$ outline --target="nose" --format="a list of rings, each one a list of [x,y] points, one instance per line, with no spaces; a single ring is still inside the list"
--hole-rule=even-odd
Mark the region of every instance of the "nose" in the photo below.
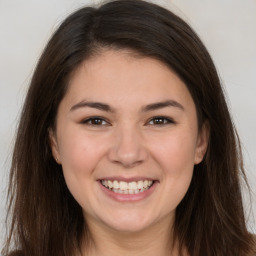
[[[127,128],[127,127],[122,129],[118,129],[113,136],[113,144],[112,144],[108,154],[110,161],[121,165],[126,168],[131,168],[138,165],[139,164],[143,163],[147,158],[148,157],[148,153],[145,146],[143,142],[142,136],[139,131],[135,130],[137,129],[133,127]]]

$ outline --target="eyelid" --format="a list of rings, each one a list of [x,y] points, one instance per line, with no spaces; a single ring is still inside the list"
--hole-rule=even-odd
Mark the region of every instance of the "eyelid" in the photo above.
[[[153,116],[155,117],[151,117],[146,123],[146,124],[150,125],[154,126],[152,125],[159,126],[163,126],[173,124],[175,124],[175,120],[174,122],[173,118],[168,117],[164,116]],[[158,123],[160,124],[151,124],[149,123],[153,121],[157,119],[161,119],[165,121],[164,122],[163,124]]]
[[[91,116],[81,120],[83,121],[79,122],[84,125],[93,126],[100,126],[98,127],[107,126],[111,126],[111,124],[106,118],[99,116]],[[177,123],[172,118],[165,116],[154,116],[152,117],[146,121],[145,125],[159,126],[163,126]],[[156,119],[162,120],[163,123],[150,123],[153,121],[158,120]],[[100,121],[103,123],[95,124],[91,123],[92,121],[96,121],[96,120]]]
[[[85,125],[92,126],[109,126],[111,125],[109,121],[107,119],[100,116],[92,116],[87,118],[86,118],[81,121],[80,123]],[[100,120],[106,124],[95,124],[89,123],[94,120]]]

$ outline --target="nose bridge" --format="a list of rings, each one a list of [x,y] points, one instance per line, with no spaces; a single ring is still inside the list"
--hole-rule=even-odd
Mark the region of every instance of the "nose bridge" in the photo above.
[[[139,129],[136,125],[128,124],[127,123],[117,127],[114,136],[113,140],[113,144],[110,150],[110,160],[120,164],[126,167],[131,167],[138,164],[144,162],[147,157],[147,151],[143,143],[142,135]]]

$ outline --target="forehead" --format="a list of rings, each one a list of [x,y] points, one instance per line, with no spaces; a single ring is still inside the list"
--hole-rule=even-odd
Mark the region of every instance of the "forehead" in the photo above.
[[[129,102],[130,103],[136,105],[140,103],[150,104],[153,101],[162,101],[171,98],[178,101],[185,102],[193,102],[189,92],[186,86],[170,68],[162,62],[153,58],[140,56],[133,52],[122,50],[107,50],[83,62],[73,73],[69,82],[69,87],[65,97],[68,101],[90,100],[105,101],[122,106]]]

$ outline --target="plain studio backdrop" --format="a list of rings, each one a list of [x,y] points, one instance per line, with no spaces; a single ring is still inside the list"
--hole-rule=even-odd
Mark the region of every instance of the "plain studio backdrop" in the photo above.
[[[253,191],[252,200],[252,206],[250,210],[248,196],[245,195],[246,213],[249,217],[248,228],[256,234],[256,226],[255,222],[256,208],[256,99],[256,0],[158,0],[154,2],[169,8],[185,19],[197,32],[207,47],[216,65],[226,91],[227,99],[234,120],[241,138],[244,155],[246,171],[250,185]],[[4,222],[6,210],[5,203],[8,176],[15,133],[23,101],[34,69],[42,50],[52,33],[58,26],[63,19],[73,11],[84,5],[99,3],[101,1],[77,0],[12,0],[0,0],[0,246],[2,243],[5,232]]]

